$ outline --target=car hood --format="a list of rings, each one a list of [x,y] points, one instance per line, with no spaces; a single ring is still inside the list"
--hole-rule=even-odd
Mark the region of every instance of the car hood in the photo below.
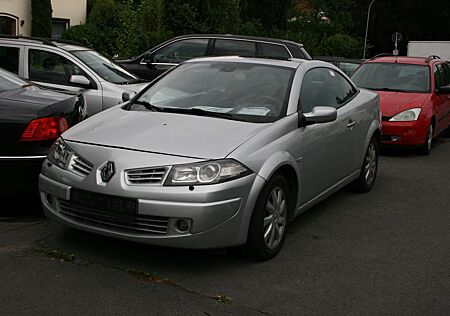
[[[408,109],[415,108],[421,108],[422,106],[429,97],[429,94],[423,93],[411,93],[395,92],[377,91],[380,97],[380,104],[381,112],[383,116],[391,117],[396,115]]]
[[[229,120],[218,118],[180,114],[138,111],[126,111],[119,106],[98,114],[91,118],[84,121],[63,134],[63,138],[71,141],[157,153],[203,159],[217,159],[224,158],[241,144],[268,126],[269,124],[252,123]]]

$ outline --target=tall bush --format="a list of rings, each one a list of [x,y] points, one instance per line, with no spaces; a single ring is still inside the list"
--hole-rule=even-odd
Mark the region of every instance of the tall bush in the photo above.
[[[51,0],[31,0],[31,10],[32,20],[31,35],[37,37],[51,37],[52,31],[52,12]]]

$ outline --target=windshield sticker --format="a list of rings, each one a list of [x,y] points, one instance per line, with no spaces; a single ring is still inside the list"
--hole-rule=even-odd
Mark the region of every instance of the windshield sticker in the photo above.
[[[196,106],[192,108],[195,108],[200,109],[211,112],[222,113],[227,113],[234,109],[232,108],[224,108],[220,107],[206,106]]]
[[[240,109],[237,113],[237,114],[252,115],[262,116],[266,116],[271,110],[265,107],[247,107]]]

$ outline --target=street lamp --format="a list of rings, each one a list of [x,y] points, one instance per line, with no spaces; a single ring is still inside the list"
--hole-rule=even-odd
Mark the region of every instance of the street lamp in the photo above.
[[[368,32],[369,23],[371,7],[372,5],[376,0],[372,0],[369,5],[368,10],[367,17],[367,21],[365,35],[364,44],[363,59],[365,59],[366,48]]]

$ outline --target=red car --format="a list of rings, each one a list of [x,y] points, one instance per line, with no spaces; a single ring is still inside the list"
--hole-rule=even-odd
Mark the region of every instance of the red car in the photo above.
[[[417,146],[423,154],[430,154],[432,142],[435,137],[450,127],[450,68],[447,63],[436,56],[431,56],[427,58],[395,56],[373,58],[360,66],[353,75],[352,79],[358,87],[377,91],[380,97],[380,104],[382,115],[382,145],[403,146]]]

